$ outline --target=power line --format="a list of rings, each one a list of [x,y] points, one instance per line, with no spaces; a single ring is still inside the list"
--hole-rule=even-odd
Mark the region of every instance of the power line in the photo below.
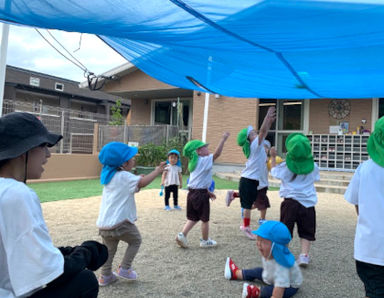
[[[35,29],[40,36],[54,49],[62,56],[69,61],[79,68],[84,72],[84,76],[87,73],[89,73],[88,69],[81,63],[77,64],[77,63],[70,59],[65,55],[50,42],[36,27]],[[64,46],[63,46],[59,43],[61,46],[62,47],[64,48]],[[56,38],[55,40],[57,41]],[[67,49],[66,51],[68,52]]]

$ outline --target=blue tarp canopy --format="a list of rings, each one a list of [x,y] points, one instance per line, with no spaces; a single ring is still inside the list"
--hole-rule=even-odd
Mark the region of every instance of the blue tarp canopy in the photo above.
[[[96,34],[129,61],[149,75],[170,85],[237,97],[282,98],[291,99],[322,98],[361,98],[384,97],[384,1],[363,0],[349,1],[337,0],[323,1],[267,0],[263,1],[251,0],[92,0],[0,0],[0,19],[7,22],[43,28]]]

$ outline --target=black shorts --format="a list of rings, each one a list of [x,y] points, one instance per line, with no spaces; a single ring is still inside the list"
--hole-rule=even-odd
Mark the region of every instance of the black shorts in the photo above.
[[[366,294],[366,297],[373,298],[384,297],[384,266],[377,265],[363,262],[356,260],[356,267],[357,273],[364,285]]]
[[[297,223],[298,233],[299,237],[311,241],[315,241],[316,223],[316,215],[315,208],[311,207],[307,208],[294,199],[289,198],[285,198],[281,204],[280,211],[280,221],[284,223],[288,228],[290,232],[292,237],[295,223]]]
[[[210,200],[209,194],[207,189],[189,189],[187,197],[187,219],[193,221],[197,221],[201,220],[203,222],[208,222],[210,215],[210,204],[209,200]]]
[[[239,184],[239,193],[241,205],[242,208],[247,209],[252,209],[252,205],[256,200],[258,196],[258,189],[259,181],[242,177],[241,178]]]
[[[259,210],[264,210],[268,208],[270,208],[270,203],[267,194],[268,187],[263,188],[258,190],[258,195],[256,201],[254,202],[254,206]]]

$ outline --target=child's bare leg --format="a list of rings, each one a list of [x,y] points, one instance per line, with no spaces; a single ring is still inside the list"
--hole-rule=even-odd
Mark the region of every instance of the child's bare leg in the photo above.
[[[304,254],[309,255],[310,245],[311,247],[311,241],[308,240],[303,238],[300,238],[301,248],[301,254]]]
[[[209,232],[209,221],[205,222],[202,222],[201,227],[202,236],[203,240],[208,240]]]
[[[183,228],[182,232],[184,235],[186,237],[190,230],[194,227],[197,222],[198,221],[187,220],[187,221]]]
[[[260,219],[265,220],[266,216],[267,209],[264,209],[260,210]]]

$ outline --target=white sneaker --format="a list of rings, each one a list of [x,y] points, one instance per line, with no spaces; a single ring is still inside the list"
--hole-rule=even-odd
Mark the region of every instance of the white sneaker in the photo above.
[[[252,240],[256,240],[257,238],[257,236],[256,235],[252,233],[252,231],[250,227],[244,227],[243,230],[243,234],[244,232],[245,236]]]
[[[188,247],[187,244],[187,239],[181,231],[180,234],[179,232],[176,238],[176,241],[179,246],[183,248],[187,248]]]
[[[217,242],[209,238],[206,240],[200,239],[200,247],[204,248],[213,247],[217,246]]]
[[[303,268],[307,267],[310,261],[310,259],[309,255],[305,254],[300,254],[299,256],[298,265],[301,267],[305,267]]]
[[[231,203],[234,199],[234,192],[233,190],[229,190],[228,192],[227,190],[226,199],[225,197],[226,206],[229,207]]]

